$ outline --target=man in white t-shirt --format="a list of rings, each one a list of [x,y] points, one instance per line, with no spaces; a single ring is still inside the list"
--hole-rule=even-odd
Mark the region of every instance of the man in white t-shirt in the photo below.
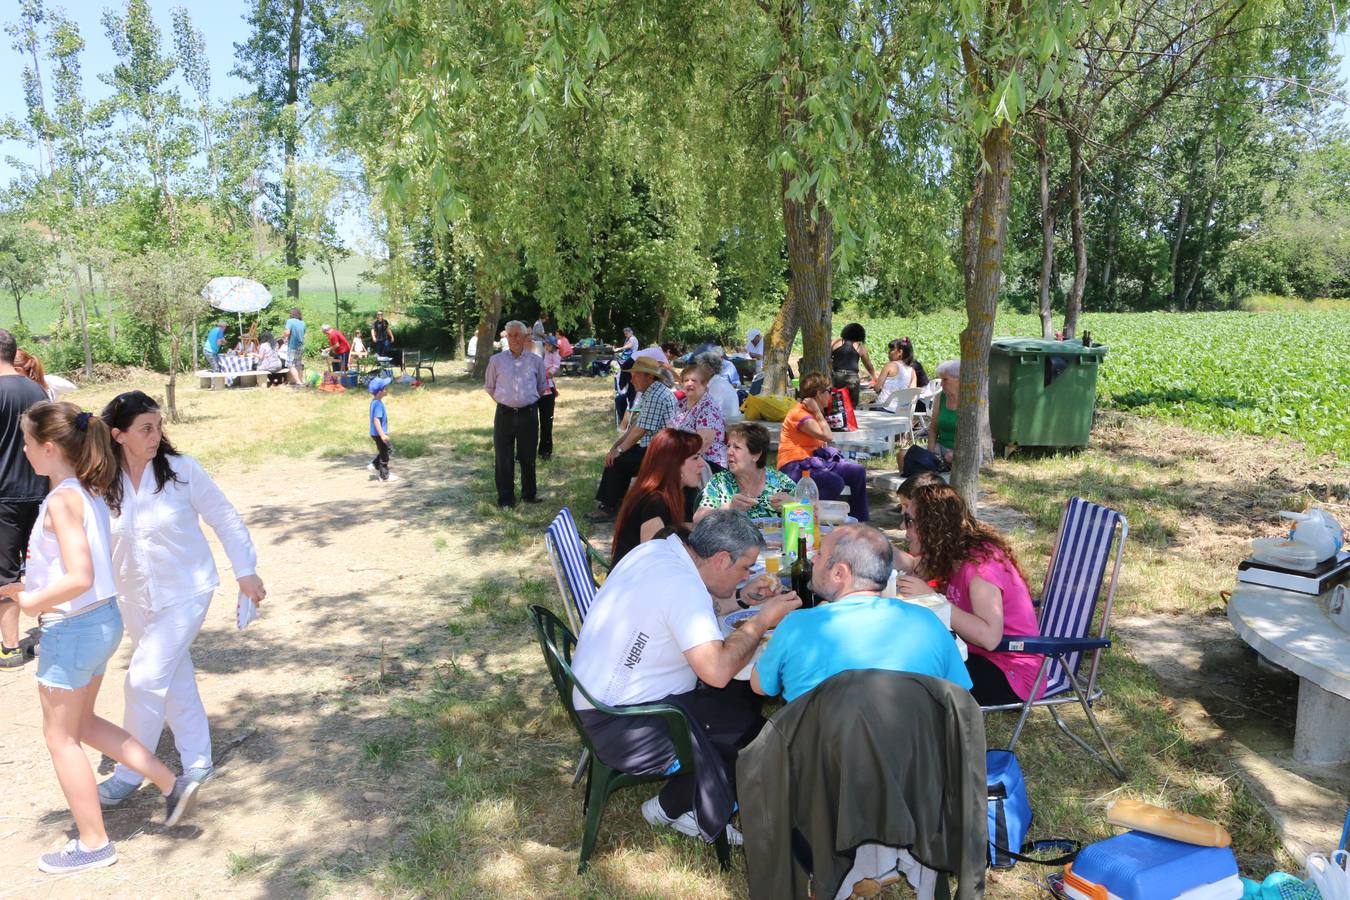
[[[759,373],[763,370],[765,350],[764,339],[761,331],[755,327],[747,331],[745,350],[747,356],[755,362],[755,372]]]
[[[730,597],[747,576],[764,542],[749,518],[733,510],[715,510],[700,521],[685,543],[677,536],[653,539],[636,547],[613,569],[592,604],[573,655],[573,668],[578,680],[598,703],[616,707],[663,702],[682,708],[691,722],[690,736],[697,763],[697,775],[675,773],[657,795],[642,805],[646,820],[710,842],[725,828],[730,842],[741,844],[741,834],[728,823],[735,808],[735,756],[755,737],[763,723],[760,704],[746,682],[733,680],[752,657],[764,633],[801,604],[795,593],[780,593],[763,600],[759,612],[724,640],[711,596]],[[599,711],[577,690],[573,699],[599,758],[609,766],[634,775],[670,774],[677,755],[663,719],[654,716],[616,717]],[[750,587],[751,591],[778,583],[768,578]]]

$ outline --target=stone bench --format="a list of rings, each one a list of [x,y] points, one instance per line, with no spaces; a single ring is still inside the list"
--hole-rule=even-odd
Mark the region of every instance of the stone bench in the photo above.
[[[1332,591],[1319,597],[1239,582],[1229,602],[1226,613],[1236,633],[1265,659],[1296,674],[1300,679],[1294,741],[1294,756],[1298,761],[1320,764],[1350,763],[1350,610],[1334,608]]]
[[[226,383],[226,378],[233,379],[233,387],[258,387],[260,375],[265,379],[267,373],[261,373],[254,371],[231,373],[207,371],[203,370],[196,373],[199,383],[199,388],[207,390],[219,390],[231,386]]]

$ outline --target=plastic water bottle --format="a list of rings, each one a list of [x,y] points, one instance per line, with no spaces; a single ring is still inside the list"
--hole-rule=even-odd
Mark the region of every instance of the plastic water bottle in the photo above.
[[[820,501],[819,490],[811,475],[811,471],[808,469],[803,471],[795,489],[794,498],[797,502],[810,503],[814,505]]]
[[[812,512],[812,524],[810,536],[810,549],[814,552],[820,548],[820,529],[819,490],[809,469],[803,471],[794,493],[794,498],[797,502],[810,504]]]

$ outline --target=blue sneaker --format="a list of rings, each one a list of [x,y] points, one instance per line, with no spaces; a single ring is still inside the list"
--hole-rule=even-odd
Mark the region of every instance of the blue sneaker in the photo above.
[[[64,874],[109,866],[117,862],[117,854],[111,841],[101,848],[93,851],[80,850],[77,840],[70,840],[62,850],[42,855],[39,860],[38,867],[40,871],[55,874]]]
[[[184,771],[184,777],[200,785],[212,780],[216,774],[215,766],[207,766],[203,767],[190,767]]]
[[[139,783],[132,783],[119,779],[113,776],[98,784],[97,791],[101,805],[105,808],[112,808],[117,806],[137,791],[140,787]]]
[[[165,827],[172,827],[178,824],[181,819],[195,804],[197,793],[200,785],[185,776],[179,776],[175,781],[174,787],[170,794],[165,797],[166,806]]]

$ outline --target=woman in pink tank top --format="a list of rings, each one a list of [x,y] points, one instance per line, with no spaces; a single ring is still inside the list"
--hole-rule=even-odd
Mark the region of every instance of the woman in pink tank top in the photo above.
[[[1038,654],[994,650],[1006,635],[1039,635],[1038,622],[1024,574],[1007,539],[992,527],[976,520],[960,496],[946,483],[916,487],[908,499],[902,499],[911,554],[917,559],[916,572],[901,578],[898,585],[902,593],[927,592],[926,579],[938,579],[952,607],[951,629],[969,644],[967,667],[973,682],[972,695],[982,705],[1018,704],[1029,698],[1043,657]]]

